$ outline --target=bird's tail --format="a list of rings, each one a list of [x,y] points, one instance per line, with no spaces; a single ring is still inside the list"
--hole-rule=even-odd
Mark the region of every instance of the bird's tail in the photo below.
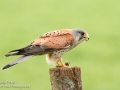
[[[33,56],[34,55],[24,55],[14,61],[6,65],[1,69],[3,70],[9,68],[23,61],[28,59],[29,58]]]

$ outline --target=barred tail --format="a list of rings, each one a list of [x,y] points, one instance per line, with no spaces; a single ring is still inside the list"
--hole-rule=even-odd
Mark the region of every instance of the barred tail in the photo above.
[[[3,70],[9,68],[23,61],[28,59],[29,58],[33,56],[34,55],[27,55],[29,56],[24,55],[14,61],[8,64],[1,69]],[[7,55],[10,56],[12,55]]]

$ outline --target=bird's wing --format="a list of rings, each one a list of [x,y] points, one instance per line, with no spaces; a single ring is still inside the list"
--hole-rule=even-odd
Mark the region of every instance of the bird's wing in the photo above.
[[[66,30],[58,30],[49,32],[41,36],[32,42],[31,45],[36,46],[36,45],[39,46],[37,45],[44,46],[50,48],[58,49],[67,47],[67,46],[71,45],[74,40],[74,38],[70,30],[64,29]]]
[[[52,31],[45,34],[41,36],[35,40],[29,45],[23,48],[15,50],[10,51],[9,53],[4,56],[22,55],[36,55],[40,54],[38,55],[43,55],[49,52],[53,51],[57,49],[65,48],[71,45],[74,40],[74,38],[70,30],[55,30],[57,31]]]

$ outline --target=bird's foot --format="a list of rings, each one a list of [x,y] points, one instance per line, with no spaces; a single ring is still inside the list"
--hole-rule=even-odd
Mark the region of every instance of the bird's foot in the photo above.
[[[69,62],[65,62],[65,65],[61,60],[57,63],[56,67],[65,67],[69,68],[69,64],[71,64]]]

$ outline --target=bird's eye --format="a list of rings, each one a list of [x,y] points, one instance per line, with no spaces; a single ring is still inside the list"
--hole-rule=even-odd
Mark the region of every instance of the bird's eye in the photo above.
[[[84,33],[81,33],[81,35],[84,35]]]

